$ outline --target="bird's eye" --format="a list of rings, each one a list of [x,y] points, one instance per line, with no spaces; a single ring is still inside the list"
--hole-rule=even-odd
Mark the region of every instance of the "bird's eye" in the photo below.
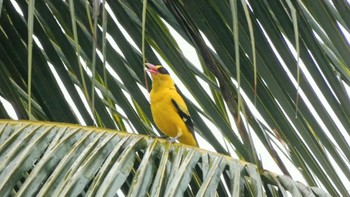
[[[169,74],[169,72],[163,67],[159,67],[161,68],[158,68],[159,73],[164,74]]]

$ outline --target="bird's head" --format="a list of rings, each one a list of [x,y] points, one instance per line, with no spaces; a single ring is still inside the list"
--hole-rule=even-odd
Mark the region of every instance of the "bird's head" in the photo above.
[[[149,63],[145,63],[145,64],[148,68],[149,69],[145,69],[152,74],[152,77],[154,77],[154,75],[169,75],[169,73],[163,66],[159,65],[154,65]]]
[[[159,82],[163,81],[163,82],[171,80],[172,82],[172,80],[169,73],[163,66],[159,65],[155,65],[148,63],[144,64],[146,65],[148,69],[146,69],[147,71],[151,73],[152,78],[154,82]]]
[[[173,85],[174,82],[173,81],[171,78],[169,73],[163,66],[159,65],[154,65],[149,63],[145,63],[145,64],[147,67],[146,71],[150,72],[153,80],[153,88],[154,86],[169,85]]]

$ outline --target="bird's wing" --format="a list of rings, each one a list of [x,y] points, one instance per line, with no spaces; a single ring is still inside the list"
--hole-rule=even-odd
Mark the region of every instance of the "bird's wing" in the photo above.
[[[180,101],[179,103],[175,101],[176,100],[172,98],[171,100],[177,111],[177,112],[181,118],[185,123],[187,127],[188,127],[192,134],[193,135],[194,135],[194,131],[193,124],[192,120],[188,112],[187,108],[183,102],[182,106]]]

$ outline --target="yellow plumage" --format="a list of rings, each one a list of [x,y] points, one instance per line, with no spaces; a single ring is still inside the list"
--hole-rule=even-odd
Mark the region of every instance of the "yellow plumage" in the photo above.
[[[147,63],[146,64],[149,69],[147,69],[151,74],[153,80],[151,93],[150,94],[151,106],[151,110],[154,121],[157,126],[163,133],[176,140],[177,139],[182,143],[198,147],[198,144],[194,135],[193,126],[187,107],[183,99],[176,90],[174,82],[165,68],[161,66],[155,66],[151,64]]]

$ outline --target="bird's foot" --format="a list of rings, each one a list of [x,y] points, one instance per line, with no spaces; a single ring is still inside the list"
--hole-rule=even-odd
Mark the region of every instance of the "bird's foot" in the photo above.
[[[166,139],[168,140],[168,141],[172,143],[175,143],[178,138],[179,137],[170,137]]]

